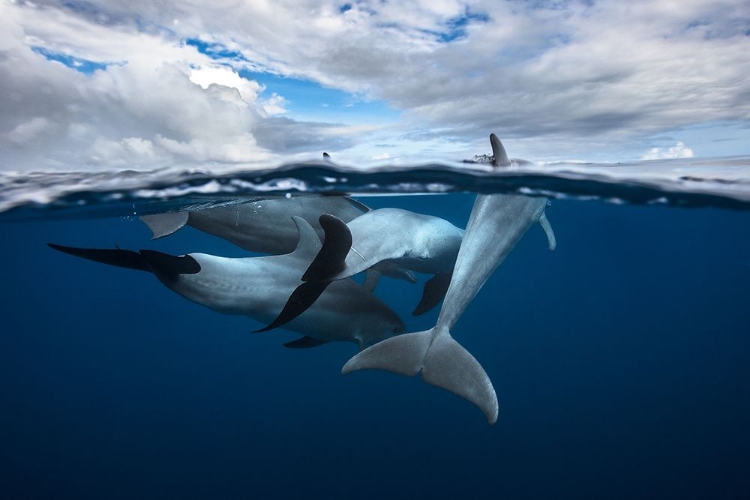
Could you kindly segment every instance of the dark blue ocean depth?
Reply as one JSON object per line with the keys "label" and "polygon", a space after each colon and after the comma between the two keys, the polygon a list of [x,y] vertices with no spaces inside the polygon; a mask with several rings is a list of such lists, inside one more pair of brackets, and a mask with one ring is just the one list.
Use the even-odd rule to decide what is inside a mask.
{"label": "dark blue ocean depth", "polygon": [[[465,400],[412,378],[371,371],[341,376],[340,367],[358,350],[354,344],[330,344],[307,350],[287,350],[280,344],[297,337],[284,331],[250,334],[261,325],[243,317],[223,316],[179,297],[147,273],[105,266],[52,251],[46,242],[93,247],[150,248],[174,253],[203,252],[231,256],[247,256],[227,243],[189,228],[152,243],[148,229],[135,218],[0,222],[2,330],[0,334],[0,498],[323,498],[328,499],[487,498],[749,498],[750,490],[750,211],[610,205],[598,202],[557,201],[546,211],[558,237],[558,249],[550,253],[542,229],[534,226],[480,292],[454,329],[453,336],[477,357],[493,380],[501,406],[498,424],[489,427],[480,411]],[[372,207],[399,206],[444,217],[464,227],[474,197],[453,194],[449,197],[397,197],[364,199]],[[417,319],[409,317],[422,287],[383,279],[376,293],[401,314],[411,332],[433,326],[438,311]]]}

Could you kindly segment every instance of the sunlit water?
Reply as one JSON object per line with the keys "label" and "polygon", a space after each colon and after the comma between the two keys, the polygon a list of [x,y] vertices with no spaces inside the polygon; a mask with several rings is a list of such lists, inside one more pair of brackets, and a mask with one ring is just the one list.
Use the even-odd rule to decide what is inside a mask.
{"label": "sunlit water", "polygon": [[[6,498],[479,498],[643,498],[745,498],[750,496],[750,311],[750,171],[748,158],[651,162],[626,165],[520,165],[510,172],[493,175],[484,165],[446,164],[362,172],[321,163],[253,173],[162,172],[0,176],[0,211],[3,323],[0,339],[0,465]],[[480,292],[452,333],[482,364],[494,383],[500,403],[500,420],[491,428],[474,405],[418,380],[380,372],[339,373],[342,365],[358,350],[354,344],[330,344],[307,350],[286,350],[281,344],[298,336],[281,330],[252,335],[262,325],[244,317],[224,316],[179,297],[146,273],[105,266],[52,251],[47,242],[83,247],[153,249],[175,254],[194,252],[243,257],[249,253],[189,227],[156,242],[138,215],[272,195],[330,193],[380,194],[357,198],[373,208],[396,206],[442,217],[464,228],[477,191],[546,194],[554,199],[546,212],[558,238],[557,250],[549,252],[543,230],[534,225]],[[383,278],[375,293],[399,314],[411,332],[433,326],[438,310],[417,318],[410,316],[426,275],[417,285]],[[415,193],[452,193],[419,197]]]}

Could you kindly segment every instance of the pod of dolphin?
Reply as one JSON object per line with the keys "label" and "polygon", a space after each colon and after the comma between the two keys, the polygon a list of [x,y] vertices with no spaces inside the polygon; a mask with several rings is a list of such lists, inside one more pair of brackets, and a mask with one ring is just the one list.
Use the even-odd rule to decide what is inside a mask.
{"label": "pod of dolphin", "polygon": [[[228,258],[200,253],[175,256],[151,250],[97,249],[48,244],[54,250],[101,263],[152,273],[167,287],[187,299],[224,314],[246,315],[267,326],[258,332],[281,327],[302,335],[299,339],[283,344],[291,348],[309,348],[333,341],[356,342],[361,351],[344,365],[342,374],[364,369],[379,369],[412,376],[419,374],[423,380],[466,399],[480,408],[491,425],[498,418],[498,401],[493,385],[479,362],[451,336],[451,330],[480,289],[534,222],[539,222],[547,235],[550,251],[556,247],[554,234],[545,214],[547,198],[518,195],[493,194],[477,196],[465,231],[440,218],[394,208],[372,209],[348,197],[301,197],[260,199],[237,205],[195,211],[142,216],[156,238],[167,236],[187,225],[222,238],[249,251],[270,255],[256,257]],[[381,275],[415,282],[414,272],[434,275],[424,285],[423,297],[412,314],[422,314],[443,302],[435,327],[425,331],[407,333],[400,317],[372,293]],[[500,140],[492,133],[493,168],[508,168],[512,165]],[[366,271],[364,284],[356,283],[351,277]]]}

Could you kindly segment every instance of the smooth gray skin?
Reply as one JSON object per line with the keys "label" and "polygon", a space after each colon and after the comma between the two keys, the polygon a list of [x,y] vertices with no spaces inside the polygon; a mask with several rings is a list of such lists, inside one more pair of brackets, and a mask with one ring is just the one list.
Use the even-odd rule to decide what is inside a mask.
{"label": "smooth gray skin", "polygon": [[382,262],[391,262],[402,268],[421,273],[438,274],[452,271],[464,233],[462,229],[439,217],[420,214],[397,208],[382,208],[365,213],[347,223],[352,236],[352,246],[345,260],[345,269],[332,278],[336,280],[352,276]]}
{"label": "smooth gray skin", "polygon": [[[311,197],[302,196],[288,198],[271,198],[234,205],[187,212],[168,213],[142,216],[141,220],[150,227],[154,240],[174,233],[186,224],[202,231],[224,239],[242,248],[253,252],[277,255],[293,252],[298,240],[297,228],[292,220],[292,216],[300,216],[312,226],[320,238],[325,237],[318,220],[321,214],[332,214],[345,222],[349,222],[370,210],[366,206],[346,197]],[[368,278],[366,289],[373,290],[380,274],[414,283],[416,279],[408,270],[392,263],[385,263],[375,266]]]}
{"label": "smooth gray skin", "polygon": [[302,197],[263,199],[235,205],[184,212],[151,215],[140,217],[153,230],[153,240],[174,233],[186,224],[197,229],[221,238],[249,251],[274,255],[290,253],[295,249],[298,239],[297,229],[291,216],[300,216],[313,227],[320,238],[325,237],[317,219],[322,214],[332,214],[344,221],[348,222],[366,212],[368,208],[344,197]]}
{"label": "smooth gray skin", "polygon": [[[178,277],[156,275],[166,286],[183,297],[221,313],[248,316],[264,324],[270,322],[279,314],[287,298],[300,283],[300,275],[321,247],[320,240],[310,225],[303,218],[294,216],[293,220],[299,231],[299,244],[293,253],[275,256],[240,258],[226,258],[200,253],[188,254],[200,264],[201,270],[195,274],[182,274]],[[396,313],[369,292],[352,280],[345,280],[331,285],[311,308],[298,318],[288,323],[284,328],[323,341],[347,341],[357,343],[360,348],[404,332],[404,325]]]}
{"label": "smooth gray skin", "polygon": [[[452,338],[450,330],[489,277],[504,260],[531,225],[539,221],[547,234],[550,250],[556,247],[554,235],[544,213],[548,199],[522,196],[521,195],[477,195],[458,256],[452,278],[436,324],[432,329],[404,335],[386,340],[367,349],[350,359],[342,369],[343,374],[362,369],[381,369],[412,376],[420,372],[424,381],[450,391],[477,405],[484,413],[490,424],[494,424],[498,416],[498,403],[495,391],[487,374],[474,357]],[[499,140],[493,133],[490,138],[497,168],[512,165]]]}

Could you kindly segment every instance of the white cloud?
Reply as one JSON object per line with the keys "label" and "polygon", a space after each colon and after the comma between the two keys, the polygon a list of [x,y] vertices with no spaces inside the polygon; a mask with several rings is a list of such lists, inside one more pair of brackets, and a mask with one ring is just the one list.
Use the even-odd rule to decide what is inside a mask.
{"label": "white cloud", "polygon": [[669,159],[684,158],[691,158],[695,155],[692,150],[681,142],[677,142],[674,146],[667,148],[662,148],[656,147],[652,148],[645,154],[640,159],[647,160]]}
{"label": "white cloud", "polygon": [[46,118],[37,116],[26,122],[20,124],[5,135],[8,141],[17,145],[21,145],[27,143],[37,140],[43,134],[50,131],[53,126],[51,122]]}
{"label": "white cloud", "polygon": [[[492,131],[513,142],[515,151],[530,158],[583,157],[595,150],[637,156],[649,138],[668,131],[707,123],[750,124],[750,35],[750,4],[744,0],[618,2],[613,0],[527,3],[462,0],[396,2],[365,0],[344,4],[332,1],[258,2],[206,5],[201,2],[136,0],[119,4],[101,0],[62,3],[44,0],[31,3],[0,3],[0,143],[4,162],[17,168],[107,167],[109,161],[139,169],[176,163],[281,161],[289,154],[351,148],[352,157],[367,160],[382,154],[385,143],[391,156],[486,151],[486,136]],[[314,81],[323,86],[351,92],[358,99],[380,99],[402,112],[401,120],[376,134],[351,126],[366,124],[367,118],[332,124],[309,114],[301,124],[292,111],[294,104],[280,91],[244,77],[243,69]],[[88,76],[33,51],[33,47],[109,66]],[[200,52],[188,39],[218,44],[218,60]],[[683,154],[672,147],[653,155]]]}

